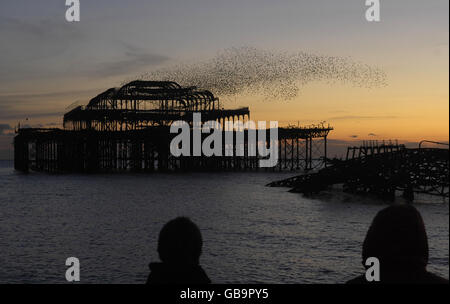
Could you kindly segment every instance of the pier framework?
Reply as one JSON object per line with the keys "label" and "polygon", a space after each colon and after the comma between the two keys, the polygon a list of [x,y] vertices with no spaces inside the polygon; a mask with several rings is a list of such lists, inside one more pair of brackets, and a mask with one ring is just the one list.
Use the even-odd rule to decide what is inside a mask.
{"label": "pier framework", "polygon": [[[190,170],[259,170],[259,157],[248,155],[248,132],[244,132],[244,156],[232,156],[173,156],[170,152],[170,142],[176,134],[170,133],[170,126],[173,122],[181,120],[189,123],[192,133],[194,113],[200,113],[203,121],[216,121],[221,125],[224,139],[227,123],[246,122],[250,119],[249,107],[234,109],[224,109],[219,100],[211,92],[193,87],[183,87],[174,82],[164,81],[133,81],[119,88],[112,88],[91,99],[86,106],[79,106],[64,114],[63,129],[19,128],[14,139],[15,159],[15,168],[20,171],[69,172],[112,172],[131,171],[140,172]],[[332,128],[328,126],[318,125],[307,127],[287,127],[278,129],[278,148],[279,162],[270,170],[306,170],[321,166],[325,163],[327,151],[327,137]],[[267,130],[266,145],[269,145],[269,130]],[[232,149],[236,151],[237,147],[235,143]],[[237,131],[232,131],[234,139]]]}
{"label": "pier framework", "polygon": [[[385,141],[381,142],[367,141],[363,145],[348,148],[346,160],[331,160],[330,165],[316,172],[296,176],[267,184],[273,187],[290,187],[291,191],[307,194],[317,193],[326,189],[331,185],[343,184],[343,190],[351,193],[370,194],[390,200],[395,199],[395,191],[401,191],[407,200],[412,201],[416,192],[445,197],[449,197],[449,148],[423,148],[420,144],[418,148],[407,148],[396,141]],[[444,145],[448,147],[448,143],[437,143]]]}

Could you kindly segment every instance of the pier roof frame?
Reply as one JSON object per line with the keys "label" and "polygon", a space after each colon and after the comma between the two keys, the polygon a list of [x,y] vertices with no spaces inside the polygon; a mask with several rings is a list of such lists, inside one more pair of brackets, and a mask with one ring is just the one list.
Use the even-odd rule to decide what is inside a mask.
{"label": "pier roof frame", "polygon": [[111,88],[103,92],[91,99],[85,109],[105,109],[109,108],[113,109],[117,108],[117,101],[136,101],[140,102],[153,101],[178,101],[178,107],[187,107],[200,104],[208,106],[211,108],[216,108],[216,106],[210,104],[218,103],[219,99],[214,96],[209,90],[198,90],[196,86],[184,87],[173,81],[148,81],[136,80],[124,85],[119,88]]}

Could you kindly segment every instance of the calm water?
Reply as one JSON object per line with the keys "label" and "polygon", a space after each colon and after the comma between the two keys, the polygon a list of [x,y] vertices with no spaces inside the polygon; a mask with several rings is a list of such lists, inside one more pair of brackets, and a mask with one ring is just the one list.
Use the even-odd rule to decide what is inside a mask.
{"label": "calm water", "polygon": [[[267,182],[290,176],[289,174],[255,173],[122,175],[70,175],[22,174],[14,172],[11,162],[0,162],[0,283],[65,283],[65,259],[70,256],[79,257],[81,265],[81,281],[85,283],[144,283],[148,272],[148,262],[157,260],[156,243],[159,230],[165,222],[179,215],[188,216],[200,225],[204,238],[204,251],[201,262],[211,279],[217,283],[341,283],[363,271],[360,260],[361,245],[367,229],[376,212],[385,206],[382,202],[344,194],[338,191],[330,191],[312,199],[308,199],[299,194],[288,193],[285,188],[269,188],[264,186]],[[449,203],[439,198],[421,197],[416,205],[424,217],[430,241],[430,270],[449,278]]]}

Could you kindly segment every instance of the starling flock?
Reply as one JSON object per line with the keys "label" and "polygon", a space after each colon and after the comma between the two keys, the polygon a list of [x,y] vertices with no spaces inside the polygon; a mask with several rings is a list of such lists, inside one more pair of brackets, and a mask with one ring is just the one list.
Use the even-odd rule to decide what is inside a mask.
{"label": "starling flock", "polygon": [[361,87],[369,88],[378,87],[386,85],[386,74],[379,68],[353,61],[349,58],[330,56],[317,55],[301,52],[295,53],[266,51],[252,47],[229,48],[221,52],[215,57],[211,59],[192,64],[180,64],[159,69],[142,75],[140,79],[177,81],[181,86],[195,86],[199,88],[209,90],[218,96],[232,97],[242,94],[256,94],[268,99],[288,100],[296,97],[299,93],[302,86],[313,81],[322,81],[346,83]]}

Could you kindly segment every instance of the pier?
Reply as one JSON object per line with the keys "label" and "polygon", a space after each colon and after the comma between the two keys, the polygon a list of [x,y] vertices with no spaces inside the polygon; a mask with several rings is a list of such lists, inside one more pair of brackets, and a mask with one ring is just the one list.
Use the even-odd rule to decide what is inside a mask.
{"label": "pier", "polygon": [[295,192],[307,194],[318,193],[335,184],[343,184],[343,190],[350,193],[369,194],[385,199],[394,200],[396,191],[402,191],[404,197],[411,202],[414,198],[414,193],[423,193],[445,197],[449,197],[449,148],[420,148],[409,149],[404,146],[392,141],[379,143],[372,141],[368,141],[361,146],[348,148],[346,160],[328,160],[329,165],[316,172],[296,176],[268,184],[272,187],[289,187],[291,192]]}
{"label": "pier", "polygon": [[[215,121],[219,123],[224,133],[233,131],[226,131],[226,123],[240,121],[245,124],[250,118],[250,108],[225,109],[217,98],[211,92],[193,87],[183,87],[172,81],[133,81],[119,88],[111,88],[91,99],[86,106],[78,106],[63,115],[63,129],[47,128],[18,128],[14,141],[14,165],[16,170],[24,172],[35,171],[54,173],[74,172],[85,173],[118,172],[193,171],[259,170],[259,157],[250,155],[246,152],[243,156],[223,156],[203,156],[175,157],[170,152],[170,142],[176,134],[170,133],[170,125],[179,119],[188,122],[192,131],[193,125],[192,118],[194,113],[200,113],[203,121]],[[277,166],[263,170],[308,170],[323,167],[327,158],[327,137],[333,127],[321,125],[311,126],[287,126],[278,129],[278,152],[279,158]],[[248,132],[244,132],[244,146],[248,146]],[[236,145],[231,148],[236,151]],[[269,144],[268,137],[265,145]]]}

